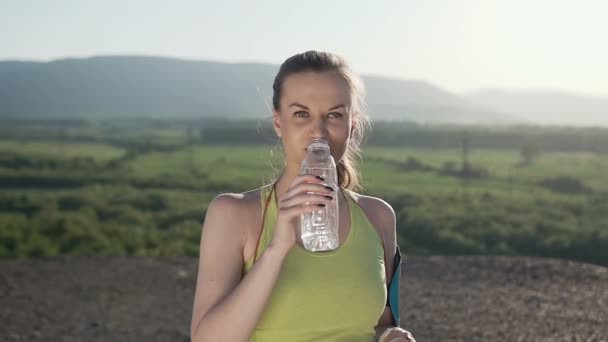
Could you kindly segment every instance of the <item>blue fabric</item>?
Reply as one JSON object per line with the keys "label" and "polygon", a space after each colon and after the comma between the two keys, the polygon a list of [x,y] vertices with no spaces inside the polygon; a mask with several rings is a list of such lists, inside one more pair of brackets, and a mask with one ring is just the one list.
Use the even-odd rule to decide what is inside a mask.
{"label": "blue fabric", "polygon": [[400,326],[400,313],[399,309],[400,307],[399,303],[400,295],[400,283],[402,263],[401,253],[398,244],[394,262],[394,271],[392,277],[391,282],[389,286],[388,303],[391,310],[394,322],[396,326]]}

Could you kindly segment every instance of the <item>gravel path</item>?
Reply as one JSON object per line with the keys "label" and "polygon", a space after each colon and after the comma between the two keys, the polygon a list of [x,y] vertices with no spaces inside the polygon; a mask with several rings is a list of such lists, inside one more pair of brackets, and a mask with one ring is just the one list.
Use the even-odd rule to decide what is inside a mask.
{"label": "gravel path", "polygon": [[[406,257],[402,282],[402,325],[413,333],[419,342],[434,341],[608,341],[608,268],[593,265],[550,259],[514,257]],[[0,341],[113,341],[176,341],[189,342],[189,325],[198,259],[178,258],[60,257],[62,258],[20,260],[0,259]]]}

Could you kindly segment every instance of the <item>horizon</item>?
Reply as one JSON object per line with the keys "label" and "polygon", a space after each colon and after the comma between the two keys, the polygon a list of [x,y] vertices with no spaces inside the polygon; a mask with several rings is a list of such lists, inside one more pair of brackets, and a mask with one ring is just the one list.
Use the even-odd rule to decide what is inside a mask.
{"label": "horizon", "polygon": [[[505,92],[513,94],[550,94],[555,95],[566,94],[571,96],[604,99],[608,99],[608,93],[604,94],[591,94],[575,90],[545,87],[547,88],[504,88],[492,86],[481,88],[472,89],[464,92],[454,92],[428,80],[411,78],[402,78],[389,75],[385,75],[365,73],[358,73],[363,77],[371,77],[391,80],[421,82],[426,83],[448,92],[459,95],[473,94],[477,92],[490,91],[494,91]],[[84,60],[98,58],[154,58],[176,60],[190,62],[219,63],[223,64],[246,65],[257,65],[274,66],[278,68],[280,64],[275,64],[267,62],[247,61],[228,61],[201,59],[185,58],[159,55],[113,54],[102,54],[96,55],[73,57],[68,56],[47,60],[19,59],[10,59],[0,60],[0,63],[6,62],[43,63],[49,63],[67,60]]]}
{"label": "horizon", "polygon": [[[166,115],[169,107],[172,116],[185,115],[221,110],[241,117],[258,116],[267,108],[261,104],[263,96],[259,89],[263,82],[267,88],[272,83],[271,74],[280,68],[277,64],[246,62],[229,62],[176,58],[160,56],[114,55],[65,58],[51,61],[7,61],[0,64],[3,73],[1,97],[6,98],[0,107],[6,115],[19,113],[23,115],[56,115],[50,113],[60,113],[71,116],[94,112],[109,115],[120,113],[127,115],[133,110],[152,115]],[[565,126],[608,126],[608,97],[597,96],[576,92],[552,89],[523,89],[487,88],[468,93],[458,94],[427,81],[363,74],[370,111],[376,115],[375,119],[391,120],[400,118],[421,123],[493,123],[501,125],[508,123],[522,123]],[[177,81],[171,84],[162,83],[169,90],[166,97],[154,95],[156,106],[150,107],[147,101],[125,103],[121,95],[129,92],[130,87],[116,92],[121,83],[135,85],[143,92],[131,99],[138,99],[143,94],[151,95],[160,89],[152,87],[145,80],[154,75],[168,77],[167,81]],[[115,91],[105,92],[96,101],[75,102],[69,99],[75,95],[79,98],[90,98],[91,94],[80,91],[92,87],[107,87],[99,73],[106,75],[115,74],[111,79],[124,80],[111,87]],[[206,88],[205,82],[213,82],[204,74],[209,70],[223,70],[220,74],[212,73],[223,80],[229,80],[222,89],[216,88],[216,96],[197,92],[197,88]],[[238,89],[244,97],[228,106],[215,100],[223,94]],[[195,84],[178,82],[173,76],[186,76],[183,71],[189,69],[187,78],[195,80]],[[29,84],[35,78],[42,83],[26,92],[21,85]],[[62,99],[53,105],[44,98]],[[175,89],[179,89],[181,97],[172,96]],[[183,102],[184,96],[193,100]],[[51,89],[64,89],[58,93]],[[127,70],[140,71],[134,74]],[[63,70],[54,74],[52,70]]]}
{"label": "horizon", "polygon": [[[137,0],[126,3],[116,1],[83,3],[78,1],[62,0],[49,3],[9,0],[0,4],[0,38],[4,43],[0,60],[44,62],[62,59],[76,59],[100,56],[140,56],[229,63],[280,65],[283,60],[296,53],[312,49],[335,52],[345,57],[357,73],[370,76],[406,80],[420,80],[457,94],[489,89],[524,91],[536,90],[572,93],[584,96],[608,97],[608,47],[596,43],[608,29],[608,23],[603,22],[602,14],[607,12],[608,4],[598,0],[585,0],[574,5],[564,1],[539,0],[533,3],[520,0],[468,0],[456,3],[445,0],[360,3],[314,1],[300,4],[285,4],[275,0],[268,0],[255,4],[237,1],[208,4],[191,1],[183,1],[168,3]],[[314,21],[308,17],[312,9],[315,15]]]}

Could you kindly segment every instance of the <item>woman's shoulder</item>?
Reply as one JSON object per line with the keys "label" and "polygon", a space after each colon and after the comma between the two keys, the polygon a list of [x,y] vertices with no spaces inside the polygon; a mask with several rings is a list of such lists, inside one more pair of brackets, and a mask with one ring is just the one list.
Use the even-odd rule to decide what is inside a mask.
{"label": "woman's shoulder", "polygon": [[368,216],[376,216],[383,221],[394,222],[395,218],[395,214],[394,210],[390,204],[384,200],[378,197],[371,196],[360,194],[351,190],[346,189],[346,190],[353,200],[362,207]]}
{"label": "woman's shoulder", "polygon": [[234,241],[240,240],[243,253],[243,261],[249,260],[249,255],[253,254],[255,247],[251,242],[258,234],[260,228],[258,223],[262,218],[261,198],[262,192],[267,190],[266,185],[262,187],[240,193],[224,193],[217,195],[209,204],[205,216],[205,226],[208,224],[211,229],[210,235],[215,234]]}
{"label": "woman's shoulder", "polygon": [[260,200],[261,192],[266,190],[269,185],[265,185],[261,187],[240,193],[222,193],[216,196],[211,202],[208,207],[208,212],[211,210],[217,210],[229,214],[237,214],[237,217],[242,218],[242,215],[254,214],[258,211],[256,210],[260,205]]}
{"label": "woman's shoulder", "polygon": [[369,221],[381,237],[386,247],[387,246],[393,244],[395,239],[396,229],[396,215],[391,205],[384,200],[378,197],[363,195],[350,190],[346,190],[357,204],[362,208]]}

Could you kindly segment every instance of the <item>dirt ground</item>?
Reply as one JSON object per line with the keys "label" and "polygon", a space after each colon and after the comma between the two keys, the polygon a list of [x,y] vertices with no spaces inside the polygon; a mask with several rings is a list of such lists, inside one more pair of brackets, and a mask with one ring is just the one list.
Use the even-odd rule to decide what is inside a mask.
{"label": "dirt ground", "polygon": [[[419,342],[430,341],[608,341],[608,268],[586,264],[549,259],[515,257],[406,257],[402,282],[402,326],[412,332]],[[186,258],[118,258],[87,257],[26,260],[0,259],[0,341],[113,341],[189,341],[189,328],[198,259]]]}

